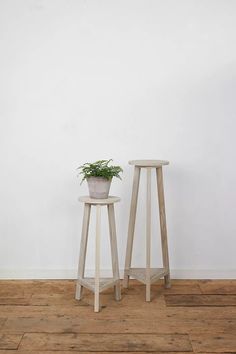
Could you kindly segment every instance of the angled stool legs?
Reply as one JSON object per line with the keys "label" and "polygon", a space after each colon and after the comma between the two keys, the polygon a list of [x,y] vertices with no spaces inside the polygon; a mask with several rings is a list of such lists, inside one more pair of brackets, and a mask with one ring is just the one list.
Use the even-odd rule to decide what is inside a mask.
{"label": "angled stool legs", "polygon": [[133,242],[135,225],[137,206],[138,194],[140,178],[140,168],[135,166],[134,171],[133,184],[131,201],[130,214],[129,220],[128,235],[125,264],[124,278],[124,282],[123,284],[124,288],[128,288],[129,276],[129,270],[131,266],[132,250],[133,246]]}
{"label": "angled stool legs", "polygon": [[[114,286],[115,299],[120,301],[121,297],[119,267],[116,234],[114,203],[120,201],[120,198],[116,197],[109,197],[106,199],[93,199],[89,197],[81,197],[78,199],[84,203],[84,211],[82,231],[80,249],[80,253],[75,298],[81,301],[83,287],[86,287],[94,292],[94,312],[99,312],[100,306],[99,296],[100,292],[110,287]],[[111,251],[112,265],[113,277],[107,278],[101,278],[100,275],[101,227],[101,210],[102,206],[107,206],[110,236]],[[91,206],[95,206],[96,210],[96,221],[95,244],[95,278],[87,278],[84,276],[85,270],[85,264],[87,245],[91,207]]]}
{"label": "angled stool legs", "polygon": [[[146,301],[151,301],[151,284],[164,276],[165,287],[170,287],[170,277],[169,262],[167,238],[167,233],[164,196],[163,179],[162,166],[169,163],[165,161],[147,160],[138,160],[129,162],[134,165],[134,174],[132,194],[131,201],[127,243],[124,276],[124,287],[127,288],[128,286],[130,276],[140,281],[146,285]],[[138,194],[140,177],[141,168],[145,168],[147,173],[146,196],[146,268],[132,268],[131,264],[133,243],[136,217]],[[163,268],[151,268],[151,198],[152,194],[151,187],[151,172],[154,167],[156,171],[156,174],[158,195],[159,213],[161,237],[162,250]]]}
{"label": "angled stool legs", "polygon": [[113,277],[114,279],[118,279],[117,283],[115,285],[115,298],[117,301],[121,300],[120,278],[119,273],[118,255],[117,244],[116,234],[115,219],[114,206],[115,205],[111,204],[107,206],[108,210],[109,227],[110,235],[111,257],[112,255],[112,265]]}
{"label": "angled stool legs", "polygon": [[100,269],[100,248],[101,228],[101,207],[102,206],[98,205],[96,207],[96,237],[95,256],[95,295],[94,310],[95,312],[99,312],[99,289]]}
{"label": "angled stool legs", "polygon": [[157,186],[158,193],[159,211],[160,227],[161,231],[162,253],[163,261],[163,265],[166,270],[167,274],[164,276],[165,282],[165,287],[170,289],[171,285],[170,281],[169,260],[168,250],[167,235],[166,217],[165,210],[164,190],[163,183],[163,176],[162,167],[160,167],[156,169]]}
{"label": "angled stool legs", "polygon": [[[84,210],[83,221],[81,239],[80,248],[80,252],[78,270],[78,278],[84,278],[85,264],[86,255],[87,249],[87,244],[89,228],[90,215],[91,211],[91,205],[89,204],[85,204],[84,206]],[[76,299],[80,300],[82,296],[82,294],[83,286],[78,282],[77,281],[76,288]]]}

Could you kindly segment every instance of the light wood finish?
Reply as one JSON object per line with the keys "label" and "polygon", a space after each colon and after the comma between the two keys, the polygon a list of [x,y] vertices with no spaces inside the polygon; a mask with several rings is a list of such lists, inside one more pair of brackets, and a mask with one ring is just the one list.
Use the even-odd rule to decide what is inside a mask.
{"label": "light wood finish", "polygon": [[[135,166],[134,170],[133,187],[131,200],[130,213],[127,242],[125,266],[124,277],[124,287],[127,288],[130,275],[143,282],[146,284],[146,301],[151,301],[151,284],[162,277],[165,279],[165,287],[169,289],[171,285],[170,281],[169,258],[168,254],[167,231],[165,209],[164,191],[163,180],[162,166],[170,164],[168,161],[156,160],[133,160],[128,162]],[[145,168],[147,173],[146,198],[146,267],[142,269],[140,268],[135,269],[131,267],[132,250],[133,246],[134,235],[136,215],[138,195],[141,168]],[[159,214],[161,235],[163,265],[163,269],[151,269],[151,198],[152,194],[151,187],[151,172],[155,167],[156,175],[158,195]],[[156,275],[152,273],[156,271]],[[145,272],[145,280],[143,277]]]}
{"label": "light wood finish", "polygon": [[[89,223],[90,217],[91,207],[89,204],[85,204],[84,208],[84,212],[82,230],[81,240],[80,249],[79,263],[78,270],[78,278],[84,278],[85,263],[87,248],[87,243],[89,228]],[[80,301],[82,294],[82,285],[78,282],[77,281],[76,292],[76,299]]]}
{"label": "light wood finish", "polygon": [[135,225],[137,206],[138,198],[138,194],[140,178],[140,173],[141,169],[140,168],[135,166],[134,171],[133,182],[132,193],[130,209],[129,223],[128,230],[128,235],[126,253],[125,265],[124,278],[124,287],[126,288],[128,287],[129,277],[129,270],[131,266],[131,262],[133,243]]}
{"label": "light wood finish", "polygon": [[110,204],[107,206],[108,210],[108,219],[109,223],[110,241],[111,251],[112,263],[113,277],[115,280],[115,296],[117,301],[121,300],[120,278],[119,271],[118,255],[117,244],[116,230],[115,221],[114,204]]}
{"label": "light wood finish", "polygon": [[115,196],[110,196],[106,199],[97,199],[91,198],[88,196],[81,196],[80,198],[79,196],[79,201],[85,203],[93,205],[106,205],[113,204],[120,201],[120,198]]}
{"label": "light wood finish", "polygon": [[101,228],[101,207],[100,205],[96,205],[96,238],[95,257],[95,301],[94,310],[95,312],[99,312],[99,288],[100,268],[100,248]]}
{"label": "light wood finish", "polygon": [[[146,291],[144,286],[135,280],[130,280],[130,290],[123,289],[124,296],[121,301],[117,302],[112,295],[111,287],[99,296],[104,311],[95,314],[91,309],[93,305],[91,293],[84,287],[85,297],[79,302],[74,300],[76,281],[71,280],[37,281],[26,281],[0,281],[0,295],[1,303],[7,303],[6,299],[26,298],[25,305],[0,305],[0,354],[18,353],[22,354],[35,353],[39,354],[100,353],[146,353],[150,352],[167,354],[182,353],[236,353],[236,307],[233,303],[233,297],[236,293],[236,280],[224,281],[173,280],[171,289],[165,289],[161,279],[152,286],[156,295],[154,300],[149,303],[143,301]],[[210,294],[201,294],[201,290],[208,284]],[[35,299],[44,299],[44,305],[40,305]],[[171,295],[172,306],[168,307]],[[222,289],[227,289],[224,295]]]}
{"label": "light wood finish", "polygon": [[[94,312],[99,312],[100,308],[100,293],[110,287],[114,287],[116,300],[121,300],[120,282],[119,269],[117,245],[114,207],[114,203],[121,199],[117,197],[110,197],[107,199],[102,200],[92,199],[88,197],[82,197],[78,199],[84,203],[84,213],[82,231],[78,272],[76,291],[76,300],[82,300],[82,290],[84,287],[94,292]],[[101,210],[102,206],[107,206],[109,227],[110,234],[111,254],[112,262],[113,278],[100,278],[100,254],[101,232]],[[84,277],[86,253],[89,227],[89,223],[91,210],[91,206],[96,206],[96,227],[95,250],[95,278],[88,278]]]}
{"label": "light wood finish", "polygon": [[146,287],[146,301],[151,301],[151,283],[150,279],[151,273],[150,275],[151,259],[151,168],[147,168],[147,181],[146,202],[146,281],[145,279]]}
{"label": "light wood finish", "polygon": [[[104,278],[100,278],[99,276],[99,282],[98,284],[99,292],[104,291],[104,290],[117,285],[117,283],[121,283],[119,279],[110,278],[108,277]],[[94,292],[95,292],[96,287],[96,283],[95,278],[82,278],[78,281],[82,284],[88,289]],[[117,300],[119,300],[118,298]]]}
{"label": "light wood finish", "polygon": [[156,168],[157,186],[158,193],[159,209],[160,226],[161,232],[162,250],[163,264],[167,274],[164,276],[166,289],[167,287],[168,289],[171,285],[170,281],[169,260],[168,250],[167,237],[167,228],[166,223],[165,204],[164,195],[163,176],[162,167]]}
{"label": "light wood finish", "polygon": [[[129,274],[131,277],[136,279],[145,284],[147,284],[147,269],[145,268],[131,268],[130,267]],[[165,276],[166,272],[164,268],[149,268],[148,271],[149,280],[150,284],[154,283],[156,281],[161,278]],[[151,300],[146,300],[149,301]]]}
{"label": "light wood finish", "polygon": [[164,165],[168,165],[169,163],[168,161],[160,160],[133,160],[129,161],[129,164],[132,165],[139,167],[156,167],[156,168]]}

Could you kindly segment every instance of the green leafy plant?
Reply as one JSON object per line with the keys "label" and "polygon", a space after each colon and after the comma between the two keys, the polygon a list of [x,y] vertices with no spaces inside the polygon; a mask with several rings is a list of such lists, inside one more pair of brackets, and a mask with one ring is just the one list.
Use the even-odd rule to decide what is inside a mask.
{"label": "green leafy plant", "polygon": [[109,160],[99,160],[93,163],[86,163],[78,167],[77,169],[80,170],[78,176],[80,175],[84,176],[82,178],[81,184],[85,179],[87,179],[90,177],[102,177],[108,180],[110,180],[114,177],[121,179],[120,173],[124,171],[123,170],[120,166],[115,166],[109,165],[111,161],[114,161],[111,159]]}

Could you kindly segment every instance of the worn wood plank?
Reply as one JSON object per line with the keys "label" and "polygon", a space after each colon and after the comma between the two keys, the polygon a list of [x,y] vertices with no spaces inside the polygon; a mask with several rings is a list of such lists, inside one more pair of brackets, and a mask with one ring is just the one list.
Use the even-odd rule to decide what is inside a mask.
{"label": "worn wood plank", "polygon": [[29,305],[30,303],[30,298],[29,296],[27,297],[1,297],[0,300],[0,305]]}
{"label": "worn wood plank", "polygon": [[166,316],[174,321],[179,318],[180,319],[190,319],[195,320],[199,319],[210,320],[235,320],[236,318],[236,307],[217,307],[211,306],[213,307],[207,307],[204,306],[200,307],[167,307],[166,309],[166,313],[162,316]]}
{"label": "worn wood plank", "polygon": [[228,352],[235,353],[236,351],[236,333],[234,334],[222,334],[206,335],[200,334],[191,335],[191,342],[195,353],[202,352],[207,353],[212,352],[217,353],[221,352],[226,353],[230,353]]}
{"label": "worn wood plank", "polygon": [[[29,304],[35,306],[49,306],[54,305],[73,306],[78,307],[91,305],[92,302],[94,302],[94,294],[90,290],[86,292],[84,287],[83,299],[79,301],[75,300],[74,295],[70,294],[56,294],[52,293],[48,294],[33,294],[30,300],[29,299]],[[118,307],[121,309],[128,304],[131,307],[136,307],[137,303],[143,306],[143,300],[142,295],[145,294],[145,288],[142,287],[136,295],[127,293],[126,296],[122,296],[122,298],[120,302],[115,301],[113,292],[111,293],[100,293],[100,302],[103,308],[104,307],[108,306],[112,308],[116,308]],[[152,294],[152,298],[155,302],[164,307],[165,305],[165,301],[163,295],[154,290]],[[153,308],[156,308],[156,304],[152,304]]]}
{"label": "worn wood plank", "polygon": [[[120,347],[120,342],[124,342],[121,352],[147,352],[151,350],[156,353],[163,351],[176,351],[176,348],[169,349],[162,347],[158,349],[158,345],[164,343],[159,339],[164,337],[168,342],[169,336],[187,336],[189,344],[193,343],[194,352],[209,353],[235,352],[236,312],[234,286],[234,281],[223,281],[173,280],[171,289],[163,289],[163,279],[152,285],[153,302],[145,303],[145,286],[134,280],[130,280],[130,289],[123,289],[123,296],[121,302],[115,302],[113,294],[113,289],[109,289],[100,295],[103,311],[95,315],[93,311],[93,294],[85,288],[84,300],[78,302],[74,300],[75,288],[75,281],[0,281],[0,303],[8,299],[5,305],[0,305],[0,330],[2,338],[0,349],[0,353],[31,353],[47,354],[57,352],[61,354],[80,352],[84,349],[78,346],[82,337],[82,345],[86,344],[91,341],[89,336],[103,338],[96,349],[105,352],[104,347],[110,338],[117,338],[116,347],[106,349],[108,353]],[[25,337],[32,334],[36,347],[31,347],[27,338],[28,347],[21,347],[16,350],[21,340],[23,332]],[[84,350],[84,354],[94,349],[97,342],[95,337],[88,350]],[[43,341],[38,348],[36,335],[50,336],[43,337]],[[146,343],[142,338],[143,335],[148,343],[150,338],[151,347],[145,347]],[[65,347],[61,346],[61,341],[65,341]],[[118,336],[124,336],[125,341],[121,337],[118,341]],[[52,340],[50,339],[55,335],[59,336]]]}
{"label": "worn wood plank", "polygon": [[17,349],[22,338],[23,334],[6,334],[2,333],[4,334],[0,334],[0,349]]}
{"label": "worn wood plank", "polygon": [[82,319],[77,316],[40,316],[28,317],[23,317],[8,318],[1,330],[4,333],[41,332],[52,333],[66,333],[70,332],[77,333],[144,333],[168,334],[171,333],[175,334],[198,333],[236,333],[236,320],[205,320],[200,318],[196,319],[188,319],[178,318],[174,319],[170,318],[154,319],[118,319],[114,319],[110,320],[106,319]]}
{"label": "worn wood plank", "polygon": [[[155,284],[157,283],[152,284],[152,292],[154,292],[158,294],[201,294],[201,290],[198,284],[197,283],[193,284],[185,284],[187,285],[181,284],[177,284],[172,281],[171,282],[171,288],[165,288],[164,289],[163,284]],[[133,288],[137,289],[138,288],[137,286],[133,286]]]}
{"label": "worn wood plank", "polygon": [[[91,312],[93,304],[91,299],[91,304],[86,306],[74,306],[60,305],[56,306],[52,305],[48,306],[0,306],[0,312],[2,317],[8,316],[8,318],[17,317],[15,316],[24,317],[27,312],[27,316],[34,316],[38,315],[45,316],[53,315],[62,316],[78,316],[81,318],[90,319],[94,318],[94,314]],[[102,315],[97,314],[96,318],[109,319],[114,319],[133,318],[139,318],[146,319],[150,318],[150,313],[146,313],[149,309],[144,305],[142,300],[139,307],[132,306],[127,312],[127,306],[117,306],[112,308],[108,306],[104,306]],[[160,319],[167,314],[164,308],[160,308],[153,313],[154,318]]]}
{"label": "worn wood plank", "polygon": [[[29,301],[29,305],[36,306],[46,306],[55,305],[76,306],[80,306],[78,307],[84,306],[88,306],[88,301],[86,301],[86,297],[80,301],[76,300],[74,294],[68,294],[64,293],[62,294],[54,293],[50,293],[48,294],[33,294],[30,300]],[[87,296],[87,300],[89,299]]]}
{"label": "worn wood plank", "polygon": [[44,293],[42,294],[57,293],[75,293],[75,286],[76,284],[74,280],[51,280],[47,281],[43,280],[0,280],[0,297],[19,297],[23,298],[25,296],[32,295],[33,293],[37,294]]}
{"label": "worn wood plank", "polygon": [[[166,317],[175,320],[176,318],[191,319],[197,319],[199,318],[208,320],[215,319],[236,320],[236,307],[171,307],[163,308],[160,306],[156,306],[155,310],[150,306],[152,319],[158,319],[160,320]],[[24,317],[27,312],[27,316],[78,316],[82,319],[93,319],[94,315],[91,311],[93,304],[91,299],[91,306],[53,306],[55,305],[47,306],[0,306],[1,317],[13,318],[17,316],[20,317]],[[113,308],[112,309],[108,306],[103,309],[102,314],[99,313],[95,318],[104,319],[133,319],[142,320],[150,318],[149,304],[144,303],[143,299],[135,306],[129,307],[127,312],[127,307],[123,306],[122,308],[118,306]],[[132,297],[130,297],[130,298],[132,302]]]}
{"label": "worn wood plank", "polygon": [[[171,288],[165,288],[164,285],[163,280],[153,283],[151,287],[152,291],[152,293],[156,296],[166,294],[200,294],[202,293],[198,283],[197,282],[188,284],[182,284],[177,282],[177,283],[172,281]],[[131,280],[129,282],[129,287],[128,289],[124,288],[122,290],[122,295],[136,295],[140,294],[143,296],[145,289],[145,285],[140,282],[139,282]],[[110,288],[103,292],[103,294],[113,294],[113,289]]]}
{"label": "worn wood plank", "polygon": [[236,280],[216,280],[218,281],[212,280],[204,280],[199,282],[199,286],[203,294],[235,294],[236,296]]}
{"label": "worn wood plank", "polygon": [[0,318],[0,330],[1,330],[3,326],[7,319],[8,318]]}
{"label": "worn wood plank", "polygon": [[57,334],[35,333],[26,333],[23,338],[20,344],[20,349],[29,350],[66,350],[89,351],[116,351],[118,347],[120,351],[144,351],[148,352],[153,351],[192,351],[192,347],[188,337],[188,335],[173,335],[133,334],[81,334],[69,333]]}
{"label": "worn wood plank", "polygon": [[[34,354],[77,354],[75,353],[84,354],[88,354],[88,352],[74,351],[75,350],[71,351],[51,351],[45,350],[47,351],[41,351],[37,350],[32,352]],[[0,354],[28,354],[32,351],[28,350],[16,350],[18,351],[12,350],[0,350]],[[137,351],[133,352],[134,351],[123,351],[122,354],[137,354]],[[108,354],[119,354],[122,352],[118,351],[114,351],[110,352],[106,351],[105,353]],[[138,351],[139,354],[144,354],[149,353],[146,351]],[[156,351],[151,353],[155,354],[163,354],[163,352]],[[176,350],[175,352],[171,352],[167,351],[169,352],[164,352],[166,354],[176,354]],[[100,352],[94,352],[92,353],[99,354],[104,354],[104,351],[102,352],[98,351]],[[178,351],[178,354],[186,354],[186,351],[184,352],[182,352]],[[192,352],[187,352],[188,353],[194,353]],[[210,354],[214,354],[212,353],[207,353]]]}
{"label": "worn wood plank", "polygon": [[[41,280],[0,280],[0,298],[20,298],[22,299],[26,297],[27,299],[34,294],[35,296],[53,294],[64,294],[74,296],[76,288],[76,281],[72,280],[49,280],[45,281]],[[152,289],[160,290],[161,292],[177,294],[180,293],[184,294],[187,293],[200,294],[201,290],[199,284],[203,283],[202,282],[190,280],[172,280],[172,289],[163,289],[164,281],[159,279],[156,283],[152,284]],[[142,289],[143,285],[138,281],[131,279],[129,284],[130,286],[128,290],[123,288],[123,293],[133,294],[133,290],[137,294]],[[113,289],[108,289],[104,291],[104,295],[105,294],[113,293]]]}
{"label": "worn wood plank", "polygon": [[172,295],[165,295],[165,299],[167,307],[168,306],[191,306],[189,307],[198,306],[236,306],[236,295],[188,295],[174,295],[170,294]]}

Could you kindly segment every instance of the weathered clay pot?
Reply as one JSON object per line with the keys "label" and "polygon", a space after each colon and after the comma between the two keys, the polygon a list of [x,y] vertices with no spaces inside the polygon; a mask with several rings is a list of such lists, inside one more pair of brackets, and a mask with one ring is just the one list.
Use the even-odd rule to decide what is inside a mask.
{"label": "weathered clay pot", "polygon": [[106,179],[102,177],[91,177],[87,178],[87,179],[89,191],[89,194],[91,198],[100,199],[104,199],[108,198],[111,182],[111,180]]}

